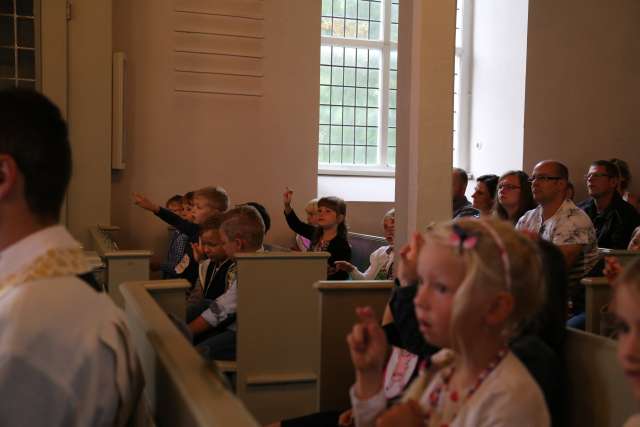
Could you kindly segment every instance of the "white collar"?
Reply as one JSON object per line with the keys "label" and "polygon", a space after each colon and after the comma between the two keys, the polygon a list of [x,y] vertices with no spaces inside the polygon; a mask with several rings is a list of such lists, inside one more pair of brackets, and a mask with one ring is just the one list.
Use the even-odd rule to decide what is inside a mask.
{"label": "white collar", "polygon": [[45,228],[27,236],[0,252],[0,282],[7,277],[23,270],[37,259],[53,249],[74,250],[81,250],[81,246],[69,233],[64,226],[56,225]]}

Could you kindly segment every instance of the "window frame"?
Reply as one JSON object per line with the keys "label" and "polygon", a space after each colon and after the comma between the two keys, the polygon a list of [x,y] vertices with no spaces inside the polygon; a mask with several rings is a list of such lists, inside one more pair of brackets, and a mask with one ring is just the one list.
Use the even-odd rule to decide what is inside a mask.
{"label": "window frame", "polygon": [[[391,52],[398,49],[398,42],[391,42],[391,26],[392,0],[381,0],[382,4],[381,29],[381,40],[356,39],[321,35],[321,48],[325,46],[331,46],[373,49],[380,50],[381,59],[378,116],[378,165],[335,164],[321,163],[318,159],[318,175],[372,176],[379,177],[395,177],[395,166],[388,166],[388,143],[390,64]],[[320,125],[318,122],[318,130]]]}

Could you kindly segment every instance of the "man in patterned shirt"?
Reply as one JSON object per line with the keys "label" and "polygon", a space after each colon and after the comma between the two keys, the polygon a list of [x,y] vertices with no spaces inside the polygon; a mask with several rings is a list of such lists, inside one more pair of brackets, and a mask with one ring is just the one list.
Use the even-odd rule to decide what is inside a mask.
{"label": "man in patterned shirt", "polygon": [[584,287],[578,283],[593,267],[597,261],[597,243],[595,229],[589,217],[570,200],[566,198],[567,184],[569,180],[569,175],[567,167],[558,161],[546,160],[537,164],[534,168],[530,179],[533,196],[539,206],[525,213],[516,225],[516,229],[536,233],[542,238],[555,244],[562,251],[569,274],[569,292],[570,300],[573,304],[573,311],[577,316],[569,321],[570,325],[576,327],[584,327]]}

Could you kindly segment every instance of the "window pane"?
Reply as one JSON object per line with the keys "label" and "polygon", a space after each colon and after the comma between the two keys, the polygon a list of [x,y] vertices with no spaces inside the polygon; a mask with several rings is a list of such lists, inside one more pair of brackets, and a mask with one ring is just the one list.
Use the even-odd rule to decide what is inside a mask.
{"label": "window pane", "polygon": [[352,146],[343,146],[342,153],[342,163],[353,163],[354,161],[354,147]]}
{"label": "window pane", "polygon": [[334,18],[333,19],[332,35],[336,37],[344,37],[344,19]]}
{"label": "window pane", "polygon": [[355,105],[355,89],[353,88],[345,88],[344,91],[344,97],[343,102],[344,100],[344,105],[348,105],[352,106]]}
{"label": "window pane", "polygon": [[329,86],[320,85],[320,103],[323,104],[330,104],[331,98],[331,90]]}
{"label": "window pane", "polygon": [[331,90],[331,104],[334,105],[342,105],[343,101],[343,88],[341,87],[337,87],[333,86]]}
{"label": "window pane", "polygon": [[369,31],[369,23],[366,21],[358,21],[357,32],[357,38],[366,39],[368,39]]}
{"label": "window pane", "polygon": [[322,16],[331,16],[332,14],[332,0],[322,0]]}
{"label": "window pane", "polygon": [[344,86],[356,86],[356,69],[354,68],[345,68],[344,71],[344,78],[343,82]]}
{"label": "window pane", "polygon": [[346,17],[349,18],[356,19],[357,17],[357,8],[358,4],[357,0],[346,0]]}
{"label": "window pane", "polygon": [[378,50],[370,50],[369,53],[369,68],[375,69],[379,69],[380,67],[380,58],[381,52]]}
{"label": "window pane", "polygon": [[326,106],[321,106],[320,108],[319,123],[322,124],[329,124],[330,122],[330,107]]}
{"label": "window pane", "polygon": [[363,107],[367,105],[367,90],[363,88],[357,88],[356,91],[356,105],[359,106],[363,106]]}
{"label": "window pane", "polygon": [[342,149],[341,145],[331,145],[330,152],[330,163],[335,164],[340,164],[342,160]]}
{"label": "window pane", "polygon": [[366,69],[357,69],[356,76],[356,86],[361,87],[367,87],[368,73]]}
{"label": "window pane", "polygon": [[392,50],[390,53],[390,69],[393,70],[397,70],[397,52],[396,50]]}
{"label": "window pane", "polygon": [[368,56],[369,52],[368,49],[364,49],[360,48],[358,49],[357,50],[357,67],[367,68],[368,66]]}
{"label": "window pane", "polygon": [[350,67],[355,67],[356,65],[356,48],[345,48],[345,66]]}
{"label": "window pane", "polygon": [[319,128],[319,140],[320,144],[329,144],[330,138],[330,127],[326,125],[320,125]]}
{"label": "window pane", "polygon": [[26,16],[34,16],[33,5],[33,0],[16,0],[16,13],[17,15]]}
{"label": "window pane", "polygon": [[396,111],[395,109],[391,109],[390,108],[389,113],[388,123],[390,127],[395,127],[396,125]]}
{"label": "window pane", "polygon": [[376,89],[369,89],[368,92],[368,106],[371,107],[378,107],[378,92],[380,92]]}
{"label": "window pane", "polygon": [[354,152],[355,150],[355,163],[359,165],[363,165],[364,164],[366,159],[365,154],[366,156],[366,151],[365,147],[360,147],[356,146]]}
{"label": "window pane", "polygon": [[372,2],[370,5],[370,19],[373,21],[381,21],[381,3],[379,2]]}
{"label": "window pane", "polygon": [[324,46],[321,46],[321,58],[320,63],[323,65],[331,65],[331,50],[332,50],[331,46],[326,45],[322,45]]}
{"label": "window pane", "polygon": [[373,127],[368,127],[367,130],[367,145],[370,146],[376,146],[378,137],[377,128]]}
{"label": "window pane", "polygon": [[341,67],[337,67],[333,66],[335,67],[331,67],[331,84],[334,85],[342,85],[343,83],[343,68]]}
{"label": "window pane", "polygon": [[367,108],[367,116],[368,114],[367,121],[367,125],[370,126],[377,126],[378,124],[378,109],[376,108]]}
{"label": "window pane", "polygon": [[343,110],[343,123],[346,125],[354,125],[355,115],[355,111],[353,107],[345,107]]}
{"label": "window pane", "polygon": [[332,65],[335,66],[342,66],[344,63],[344,50],[342,47],[338,47],[334,46],[332,52]]}
{"label": "window pane", "polygon": [[352,126],[344,126],[343,129],[343,145],[353,145],[354,143],[354,138],[355,128]]}
{"label": "window pane", "polygon": [[14,50],[7,48],[0,48],[0,77],[15,77],[15,63]]}
{"label": "window pane", "polygon": [[396,165],[396,148],[394,147],[389,147],[387,151],[387,165],[391,167],[395,167]]}
{"label": "window pane", "polygon": [[6,79],[0,78],[0,89],[5,89],[14,88],[16,85],[15,80],[11,79]]}
{"label": "window pane", "polygon": [[332,18],[328,17],[323,17],[321,20],[321,35],[324,36],[331,36],[332,34]]}
{"label": "window pane", "polygon": [[330,136],[332,145],[333,144],[340,144],[342,140],[342,127],[340,126],[331,126],[331,136]]}
{"label": "window pane", "polygon": [[366,108],[356,108],[355,111],[355,117],[356,115],[355,121],[357,126],[366,126]]}
{"label": "window pane", "polygon": [[331,107],[331,124],[334,125],[338,125],[342,124],[342,107]]}
{"label": "window pane", "polygon": [[348,38],[357,38],[357,33],[358,25],[356,20],[348,20],[348,18],[345,22],[345,37]]}
{"label": "window pane", "polygon": [[366,145],[366,128],[364,127],[356,127],[355,130],[355,145],[359,145],[362,146]]}
{"label": "window pane", "polygon": [[319,162],[322,163],[328,163],[329,161],[329,146],[327,145],[321,145],[319,151]]}
{"label": "window pane", "polygon": [[320,83],[323,84],[330,84],[331,82],[331,68],[328,66],[321,66],[320,73]]}
{"label": "window pane", "polygon": [[333,16],[339,16],[344,17],[345,15],[345,0],[334,0],[333,3]]}
{"label": "window pane", "polygon": [[379,40],[381,37],[381,30],[380,23],[375,22],[371,22],[369,25],[369,39],[375,40]]}
{"label": "window pane", "polygon": [[14,14],[12,13],[14,12],[13,5],[13,0],[0,0],[0,13]]}
{"label": "window pane", "polygon": [[368,75],[368,86],[372,88],[379,88],[379,74],[380,76],[379,70],[369,70]]}
{"label": "window pane", "polygon": [[367,165],[374,165],[378,163],[378,153],[376,149],[374,148],[368,147],[367,150]]}
{"label": "window pane", "polygon": [[395,90],[390,90],[389,93],[389,108],[397,108],[397,91]]}
{"label": "window pane", "polygon": [[0,45],[7,46],[13,46],[14,42],[14,24],[13,17],[7,16],[0,16]]}
{"label": "window pane", "polygon": [[358,4],[358,17],[361,19],[365,19],[363,20],[369,19],[369,9],[370,1],[366,0],[360,0]]}
{"label": "window pane", "polygon": [[391,128],[391,126],[388,130],[388,132],[387,143],[388,147],[395,147],[396,145],[396,128]]}
{"label": "window pane", "polygon": [[390,38],[391,42],[397,43],[398,41],[398,24],[391,24],[391,31]]}
{"label": "window pane", "polygon": [[27,18],[18,18],[17,23],[17,32],[18,46],[25,47],[35,47],[35,39],[34,20]]}
{"label": "window pane", "polygon": [[389,85],[391,89],[397,89],[397,71],[390,71],[390,78]]}

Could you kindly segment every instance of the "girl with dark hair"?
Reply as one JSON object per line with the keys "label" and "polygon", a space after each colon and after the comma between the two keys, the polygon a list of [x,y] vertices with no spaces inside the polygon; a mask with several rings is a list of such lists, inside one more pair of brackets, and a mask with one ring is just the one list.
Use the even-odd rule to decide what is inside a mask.
{"label": "girl with dark hair", "polygon": [[498,179],[497,175],[482,175],[476,179],[476,185],[474,193],[472,195],[473,203],[473,207],[480,211],[480,216],[484,216],[491,215],[495,202],[496,188],[498,183]]}
{"label": "girl with dark hair", "polygon": [[528,175],[522,171],[509,171],[502,175],[498,182],[498,191],[495,211],[497,216],[502,219],[510,221],[515,225],[521,216],[526,212],[536,207],[531,190],[531,187],[528,181]]}
{"label": "girl with dark hair", "polygon": [[351,250],[348,240],[346,221],[346,203],[338,197],[324,197],[318,200],[317,219],[317,226],[306,224],[297,217],[291,206],[293,191],[287,188],[283,196],[286,221],[290,228],[299,235],[311,240],[311,246],[310,251],[325,251],[330,253],[328,264],[327,280],[348,280],[350,275],[345,271],[339,271],[335,265],[335,261],[351,261]]}

